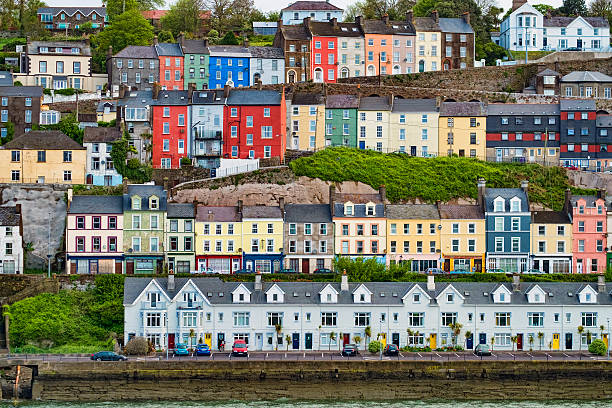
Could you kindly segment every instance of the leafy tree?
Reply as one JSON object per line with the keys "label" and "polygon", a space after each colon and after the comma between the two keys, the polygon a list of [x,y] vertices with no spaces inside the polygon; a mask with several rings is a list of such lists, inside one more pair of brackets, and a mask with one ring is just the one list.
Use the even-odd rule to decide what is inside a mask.
{"label": "leafy tree", "polygon": [[541,351],[543,344],[544,334],[543,332],[539,332],[538,331],[537,336],[539,340],[539,345]]}
{"label": "leafy tree", "polygon": [[286,351],[288,351],[291,340],[291,337],[288,333],[285,337],[286,345]]}
{"label": "leafy tree", "polygon": [[516,336],[511,336],[512,347],[512,351],[514,352],[515,346],[518,340],[518,337]]}
{"label": "leafy tree", "polygon": [[534,7],[534,8],[544,15],[545,15],[549,12],[553,13],[552,12],[556,9],[554,7],[548,4],[536,4],[532,6]]}
{"label": "leafy tree", "polygon": [[107,13],[111,22],[112,22],[115,17],[127,11],[134,10],[140,11],[141,10],[149,10],[156,9],[165,5],[165,0],[108,0],[105,2],[107,9]]}
{"label": "leafy tree", "polygon": [[100,53],[105,53],[109,46],[112,46],[114,54],[129,45],[149,45],[152,41],[154,37],[153,28],[149,22],[143,17],[138,10],[130,10],[117,16],[111,24],[98,34],[92,37],[92,43],[96,46]]}
{"label": "leafy tree", "polygon": [[200,32],[202,28],[201,16],[201,11],[204,7],[202,0],[179,0],[174,4],[173,4],[168,12],[161,20],[161,25],[164,30],[170,30],[176,38],[181,32],[196,33]]}
{"label": "leafy tree", "polygon": [[358,349],[362,339],[361,336],[357,335],[358,336],[354,336],[354,341],[356,345],[357,349]]}
{"label": "leafy tree", "polygon": [[577,327],[577,331],[579,335],[578,337],[579,345],[579,351],[581,351],[582,339],[582,334],[584,331],[584,326],[581,325]]}
{"label": "leafy tree", "polygon": [[612,0],[593,0],[589,7],[589,15],[596,17],[605,17],[608,21],[612,27]]}
{"label": "leafy tree", "polygon": [[559,8],[559,12],[565,15],[570,16],[576,16],[583,15],[583,16],[587,14],[587,8],[584,0],[563,0],[563,6]]}
{"label": "leafy tree", "polygon": [[276,338],[277,336],[276,343],[276,350],[278,350],[279,340],[282,341],[282,328],[281,324],[276,324],[275,326]]}
{"label": "leafy tree", "polygon": [[472,332],[468,330],[468,331],[465,332],[466,350],[467,348],[467,340],[471,338],[472,336]]}
{"label": "leafy tree", "polygon": [[175,43],[175,38],[172,31],[168,30],[163,30],[158,33],[158,41],[161,42]]}
{"label": "leafy tree", "polygon": [[496,64],[497,59],[503,60],[507,55],[507,50],[500,46],[490,41],[486,42],[478,41],[475,45],[476,59],[480,59],[484,58],[487,65],[491,66]]}
{"label": "leafy tree", "polygon": [[453,343],[456,347],[457,346],[457,342],[462,329],[463,325],[459,323],[453,323],[449,324],[449,328],[450,328],[453,334]]}
{"label": "leafy tree", "polygon": [[114,166],[118,173],[131,182],[138,183],[146,182],[151,180],[152,172],[151,167],[143,165],[135,158],[127,160],[128,153],[137,153],[134,147],[129,146],[127,133],[125,133],[121,140],[114,142],[111,152],[111,157],[113,160]]}
{"label": "leafy tree", "polygon": [[203,0],[205,9],[210,11],[211,15],[208,23],[211,29],[217,30],[217,32],[224,33],[231,30],[251,30],[252,16],[257,16],[254,6],[253,0]]}
{"label": "leafy tree", "polygon": [[379,353],[382,347],[382,345],[380,341],[374,340],[375,341],[371,341],[368,346],[368,351],[371,353]]}
{"label": "leafy tree", "polygon": [[55,130],[60,131],[74,140],[81,145],[83,141],[84,130],[79,128],[79,123],[74,112],[63,117],[57,124],[47,125],[34,126],[35,129],[46,130]]}
{"label": "leafy tree", "polygon": [[210,42],[214,44],[218,43],[219,39],[219,33],[217,30],[213,29],[211,29],[208,33],[208,38]]}
{"label": "leafy tree", "polygon": [[92,22],[88,21],[80,25],[78,31],[84,34],[91,34],[95,32]]}
{"label": "leafy tree", "polygon": [[234,34],[233,31],[228,31],[227,33],[218,43],[222,45],[239,45],[240,43],[238,39]]}

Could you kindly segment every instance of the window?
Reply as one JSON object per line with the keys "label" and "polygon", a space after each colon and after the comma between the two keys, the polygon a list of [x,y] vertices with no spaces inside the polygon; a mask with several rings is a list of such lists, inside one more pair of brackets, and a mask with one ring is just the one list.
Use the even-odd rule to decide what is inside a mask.
{"label": "window", "polygon": [[281,312],[268,312],[267,315],[267,320],[268,326],[272,326],[274,327],[278,325],[278,326],[282,326],[283,317],[283,313]]}
{"label": "window", "polygon": [[501,327],[509,327],[510,325],[510,318],[511,314],[508,312],[496,312],[495,314],[495,318],[496,326]]}
{"label": "window", "polygon": [[335,327],[337,324],[337,312],[322,312],[321,315],[321,326],[326,327]]}
{"label": "window", "polygon": [[366,327],[370,325],[370,313],[366,312],[357,312],[359,313],[354,313],[354,325],[357,327]]}
{"label": "window", "polygon": [[[424,313],[422,312],[409,312],[408,315],[408,325],[414,327],[420,327],[424,326]],[[417,294],[415,294],[415,296],[420,296]]]}
{"label": "window", "polygon": [[529,326],[534,327],[540,327],[544,326],[544,313],[542,312],[528,312],[528,322]]}
{"label": "window", "polygon": [[589,327],[596,327],[597,323],[597,313],[593,312],[582,312],[581,315],[582,326]]}
{"label": "window", "polygon": [[[250,324],[250,312],[233,312],[233,322],[234,326],[243,327],[248,327]],[[241,298],[244,294],[240,294]]]}
{"label": "window", "polygon": [[455,312],[442,312],[441,315],[441,325],[447,327],[452,324],[455,324],[457,320],[457,313]]}

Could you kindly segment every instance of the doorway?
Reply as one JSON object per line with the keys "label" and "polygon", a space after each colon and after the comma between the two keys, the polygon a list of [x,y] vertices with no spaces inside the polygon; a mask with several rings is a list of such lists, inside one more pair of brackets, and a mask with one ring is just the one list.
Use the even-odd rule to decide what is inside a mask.
{"label": "doorway", "polygon": [[256,350],[261,351],[263,348],[263,334],[261,333],[256,333]]}
{"label": "doorway", "polygon": [[399,349],[400,343],[400,334],[398,333],[392,333],[392,344],[396,345]]}
{"label": "doorway", "polygon": [[305,273],[310,273],[309,259],[307,258],[303,258],[302,261],[302,271],[300,272],[307,274]]}
{"label": "doorway", "polygon": [[174,349],[175,347],[175,334],[173,333],[169,333],[168,336],[168,349]]}
{"label": "doorway", "polygon": [[469,350],[473,349],[473,334],[470,335],[470,336],[466,338],[466,349]]}
{"label": "doorway", "polygon": [[305,333],[305,349],[310,350],[312,349],[312,333]]}
{"label": "doorway", "polygon": [[350,334],[348,333],[343,333],[343,346],[350,343]]}
{"label": "doorway", "polygon": [[365,141],[359,141],[359,149],[360,149],[364,150],[365,148]]}
{"label": "doorway", "polygon": [[486,333],[480,333],[479,336],[479,344],[487,344],[487,342]]}
{"label": "doorway", "polygon": [[300,346],[300,342],[299,333],[293,333],[292,336],[292,347],[294,350],[298,350]]}
{"label": "doorway", "polygon": [[436,335],[435,333],[431,333],[430,336],[430,347],[432,350],[437,348],[436,345]]}
{"label": "doorway", "polygon": [[225,337],[224,333],[218,333],[217,338],[217,343],[219,350],[221,347],[221,346],[225,341]]}
{"label": "doorway", "polygon": [[568,350],[572,350],[573,346],[573,344],[572,333],[566,333],[565,336],[565,349]]}
{"label": "doorway", "polygon": [[521,333],[517,334],[517,350],[523,350],[523,335],[524,334]]}
{"label": "doorway", "polygon": [[559,333],[553,333],[552,349],[555,350],[559,350],[560,337]]}

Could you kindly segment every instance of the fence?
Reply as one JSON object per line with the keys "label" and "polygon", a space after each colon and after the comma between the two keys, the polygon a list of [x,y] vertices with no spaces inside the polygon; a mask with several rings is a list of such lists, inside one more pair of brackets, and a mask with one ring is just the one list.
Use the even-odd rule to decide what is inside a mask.
{"label": "fence", "polygon": [[222,159],[221,165],[216,171],[214,178],[224,177],[237,174],[258,170],[259,168],[259,160],[250,160],[247,162],[241,162],[242,164],[235,165],[231,166],[230,163],[226,163]]}

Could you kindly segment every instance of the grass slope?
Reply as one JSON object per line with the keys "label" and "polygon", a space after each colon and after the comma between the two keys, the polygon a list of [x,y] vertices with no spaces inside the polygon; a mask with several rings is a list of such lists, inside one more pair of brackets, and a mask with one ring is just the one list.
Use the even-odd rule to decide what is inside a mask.
{"label": "grass slope", "polygon": [[564,191],[570,187],[574,193],[589,194],[592,190],[578,189],[570,186],[565,169],[558,167],[545,167],[535,164],[505,163],[493,163],[470,158],[451,157],[421,158],[400,154],[385,154],[370,150],[363,150],[341,147],[323,149],[311,156],[298,159],[289,164],[296,176],[305,176],[330,181],[360,181],[377,189],[381,184],[386,186],[388,199],[393,202],[417,198],[434,204],[437,200],[446,201],[454,198],[477,197],[477,180],[480,176],[485,179],[488,187],[519,187],[521,180],[530,180],[529,195],[531,202],[538,203],[559,211],[563,204]]}

